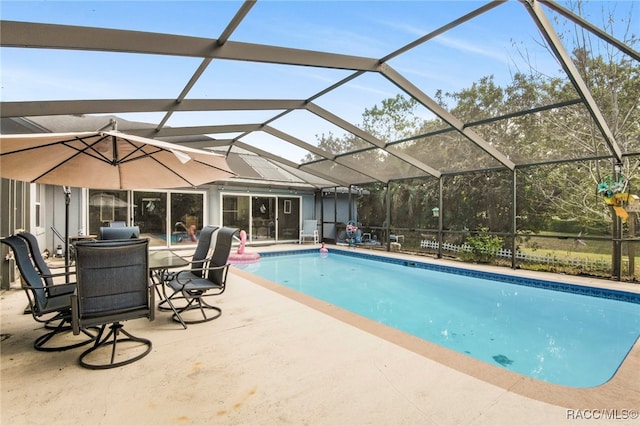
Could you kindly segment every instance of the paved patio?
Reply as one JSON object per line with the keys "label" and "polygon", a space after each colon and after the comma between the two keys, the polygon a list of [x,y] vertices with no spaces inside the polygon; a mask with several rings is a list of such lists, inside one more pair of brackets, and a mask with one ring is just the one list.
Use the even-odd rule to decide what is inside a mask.
{"label": "paved patio", "polygon": [[[136,320],[126,323],[127,329],[154,342],[151,354],[136,363],[117,369],[102,371],[85,370],[76,363],[82,349],[53,353],[36,352],[32,341],[43,332],[30,316],[22,314],[26,301],[23,290],[13,289],[1,292],[2,335],[1,356],[1,425],[116,425],[207,424],[244,425],[502,425],[575,424],[576,410],[640,409],[640,343],[636,345],[612,384],[576,393],[568,388],[546,385],[515,375],[500,376],[503,370],[448,351],[442,351],[409,336],[378,327],[358,317],[232,268],[227,291],[219,299],[223,317],[209,323],[191,325],[186,331],[165,312],[157,312],[156,321]],[[601,286],[621,286],[637,291],[637,285],[600,281]],[[561,401],[566,394],[564,406],[542,401]]]}

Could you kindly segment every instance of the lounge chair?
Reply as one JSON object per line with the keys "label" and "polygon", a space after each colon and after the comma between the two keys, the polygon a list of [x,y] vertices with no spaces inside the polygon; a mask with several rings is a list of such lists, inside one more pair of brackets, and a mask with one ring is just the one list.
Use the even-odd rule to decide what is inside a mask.
{"label": "lounge chair", "polygon": [[303,220],[303,226],[300,232],[299,244],[303,244],[307,238],[312,238],[315,245],[319,242],[319,235],[317,227],[317,220]]}

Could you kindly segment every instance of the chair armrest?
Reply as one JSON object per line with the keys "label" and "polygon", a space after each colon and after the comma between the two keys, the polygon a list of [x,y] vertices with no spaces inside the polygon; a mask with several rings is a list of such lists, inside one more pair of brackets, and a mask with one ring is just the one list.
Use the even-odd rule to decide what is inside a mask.
{"label": "chair armrest", "polygon": [[191,279],[187,279],[186,281],[181,281],[180,278],[181,274],[184,275],[185,273],[189,273],[194,269],[184,269],[186,270],[179,271],[176,273],[174,273],[173,278],[172,276],[171,280],[175,280],[178,284],[182,285],[183,287],[190,282],[191,282]]}
{"label": "chair armrest", "polygon": [[228,264],[217,266],[209,266],[201,268],[195,268],[182,270],[177,272],[172,279],[175,279],[178,284],[185,285],[192,281],[188,279],[184,282],[180,280],[180,275],[183,274],[190,273],[194,271],[200,271],[204,272],[212,270],[220,270],[228,268],[230,265],[230,263],[226,263]]}
{"label": "chair armrest", "polygon": [[65,284],[58,284],[51,286],[46,286],[47,291],[50,296],[57,296],[69,294],[75,292],[76,288],[76,283],[67,283]]}
{"label": "chair armrest", "polygon": [[58,273],[42,274],[40,275],[44,278],[53,278],[57,277],[70,276],[75,275],[75,271],[71,272],[62,272]]}

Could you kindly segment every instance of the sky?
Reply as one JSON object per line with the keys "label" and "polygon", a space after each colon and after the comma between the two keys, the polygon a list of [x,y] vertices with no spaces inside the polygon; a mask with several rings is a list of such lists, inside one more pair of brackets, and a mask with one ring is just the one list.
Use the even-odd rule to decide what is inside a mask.
{"label": "sky", "polygon": [[[232,41],[266,44],[376,58],[380,58],[485,3],[477,1],[289,1],[259,0],[231,37]],[[0,48],[0,96],[3,101],[19,101],[85,99],[176,99],[202,59],[112,53]],[[557,76],[560,67],[542,45],[540,35],[522,4],[516,1],[510,1],[390,61],[390,65],[432,98],[437,91],[454,92],[467,88],[484,76],[493,75],[498,84],[507,84],[514,72],[527,70],[532,63],[538,71]],[[1,0],[0,17],[7,20],[101,27],[217,38],[242,4],[237,1],[21,1]],[[306,99],[348,75],[350,71],[226,61],[212,61],[187,98],[277,98]],[[364,111],[399,93],[398,89],[379,74],[367,74],[316,101],[318,105],[358,125]],[[175,113],[167,124],[171,126],[262,122],[275,114],[272,110],[240,113]],[[316,140],[316,135],[330,132],[340,135],[342,131],[308,113],[291,113],[273,126],[309,142]],[[600,26],[610,10],[617,18],[632,15],[633,28],[639,28],[637,5],[630,1],[610,2],[588,2],[585,18]],[[263,134],[256,134],[244,140],[264,149],[276,143]],[[164,113],[122,115],[130,120],[158,122]],[[297,162],[305,152],[294,150],[284,156]],[[616,37],[624,38],[621,21],[615,20]],[[433,117],[425,108],[415,112],[422,118]],[[561,16],[557,23],[559,31],[567,29]]]}

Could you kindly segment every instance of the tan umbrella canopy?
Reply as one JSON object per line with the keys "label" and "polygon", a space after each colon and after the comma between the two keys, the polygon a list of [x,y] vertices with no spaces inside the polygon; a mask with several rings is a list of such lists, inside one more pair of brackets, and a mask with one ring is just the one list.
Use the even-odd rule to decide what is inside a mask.
{"label": "tan umbrella canopy", "polygon": [[193,187],[229,177],[234,175],[227,164],[225,157],[214,153],[147,138],[127,134],[114,130],[93,132],[0,135],[0,177],[23,181],[77,187],[109,189],[137,189]]}
{"label": "tan umbrella canopy", "polygon": [[[0,176],[9,179],[46,184],[61,185],[65,187],[65,245],[69,240],[69,210],[70,190],[66,187],[77,187],[111,189],[143,189],[193,187],[235,175],[228,166],[225,157],[214,153],[190,148],[161,141],[125,134],[114,129],[109,131],[5,135],[0,135]],[[65,267],[69,269],[69,248],[65,252]]]}

